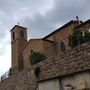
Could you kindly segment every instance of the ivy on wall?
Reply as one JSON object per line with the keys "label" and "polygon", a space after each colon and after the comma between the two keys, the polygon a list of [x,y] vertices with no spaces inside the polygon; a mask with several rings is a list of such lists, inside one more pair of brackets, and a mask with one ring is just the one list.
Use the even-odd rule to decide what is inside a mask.
{"label": "ivy on wall", "polygon": [[86,42],[90,41],[90,32],[87,30],[84,31],[86,32],[83,32],[79,30],[74,30],[72,34],[72,36],[71,34],[68,38],[68,43],[70,47],[74,47],[80,44],[82,44]]}
{"label": "ivy on wall", "polygon": [[46,56],[43,54],[42,53],[33,51],[29,57],[30,63],[32,65],[45,59],[46,59]]}

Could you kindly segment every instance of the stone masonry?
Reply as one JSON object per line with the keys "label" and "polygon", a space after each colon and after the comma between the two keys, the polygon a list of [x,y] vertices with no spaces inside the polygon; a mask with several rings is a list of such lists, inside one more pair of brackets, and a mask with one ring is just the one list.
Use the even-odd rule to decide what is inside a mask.
{"label": "stone masonry", "polygon": [[[56,78],[60,78],[66,75],[69,75],[82,72],[87,71],[89,70],[90,72],[90,42],[83,44],[79,46],[68,50],[62,53],[60,53],[56,56],[42,61],[36,64],[25,69],[20,72],[13,75],[12,75],[6,79],[0,82],[0,90],[36,90],[37,88],[38,82],[50,79]],[[35,75],[34,74],[34,68],[38,66],[40,67],[40,73],[38,78],[37,79]]]}

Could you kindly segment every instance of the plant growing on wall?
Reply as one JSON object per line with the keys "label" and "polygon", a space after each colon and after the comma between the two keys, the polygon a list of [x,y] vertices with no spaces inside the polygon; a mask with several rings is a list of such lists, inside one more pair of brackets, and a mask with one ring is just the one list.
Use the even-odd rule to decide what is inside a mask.
{"label": "plant growing on wall", "polygon": [[35,76],[38,77],[40,72],[40,67],[39,66],[35,68],[34,71]]}
{"label": "plant growing on wall", "polygon": [[90,41],[90,32],[86,30],[85,32],[84,41],[85,42]]}
{"label": "plant growing on wall", "polygon": [[[90,32],[87,30],[84,31],[86,32],[82,32],[79,30],[74,30],[72,34],[72,36],[71,34],[68,38],[68,43],[70,47],[74,47],[85,42],[90,41]],[[84,34],[83,35],[83,33],[84,33]]]}
{"label": "plant growing on wall", "polygon": [[43,54],[42,53],[33,51],[29,57],[31,65],[32,65],[45,59],[46,59],[46,56]]}

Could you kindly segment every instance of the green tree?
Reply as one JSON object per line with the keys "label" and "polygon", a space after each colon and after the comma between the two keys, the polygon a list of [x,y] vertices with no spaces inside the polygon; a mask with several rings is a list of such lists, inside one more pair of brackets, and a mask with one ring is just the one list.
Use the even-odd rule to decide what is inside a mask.
{"label": "green tree", "polygon": [[[84,31],[86,32],[82,32],[79,30],[74,30],[72,34],[72,36],[71,34],[68,38],[68,43],[70,47],[74,47],[85,42],[90,41],[90,32],[87,30]],[[83,35],[83,33],[84,33],[84,34]]]}

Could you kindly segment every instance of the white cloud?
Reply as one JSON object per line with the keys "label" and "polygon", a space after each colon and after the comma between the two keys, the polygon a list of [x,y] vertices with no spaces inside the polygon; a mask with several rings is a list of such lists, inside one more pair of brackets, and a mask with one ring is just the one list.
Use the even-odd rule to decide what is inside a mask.
{"label": "white cloud", "polygon": [[[0,76],[8,70],[11,66],[11,60],[10,62],[11,58],[10,53],[11,55],[10,48],[10,44],[9,44],[5,47],[6,51],[3,55],[0,55]],[[2,49],[2,51],[3,51],[3,50]]]}
{"label": "white cloud", "polygon": [[[41,12],[45,12],[49,7],[50,9],[50,4],[52,4],[48,2],[51,0],[39,0],[37,1],[39,2],[35,3],[36,0],[22,0],[24,1],[20,0],[4,0],[2,1],[0,0],[0,75],[5,72],[10,68],[11,64],[11,54],[10,50],[11,52],[10,43],[10,29],[16,24],[23,18],[28,17],[32,18],[35,13],[40,11]],[[48,8],[46,7],[49,6]]]}
{"label": "white cloud", "polygon": [[52,31],[56,29],[55,28],[62,25],[67,22],[67,21],[72,19],[76,16],[78,15],[82,20],[85,20],[90,18],[90,0],[57,0],[0,0],[0,73],[5,72],[10,66],[11,55],[10,52],[10,30],[13,26],[19,22],[20,24],[26,26],[28,29],[28,35],[34,38],[38,37],[42,37],[46,35]]}

